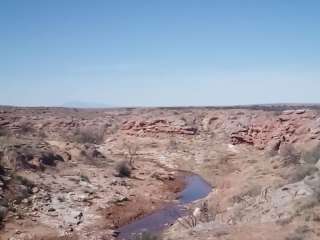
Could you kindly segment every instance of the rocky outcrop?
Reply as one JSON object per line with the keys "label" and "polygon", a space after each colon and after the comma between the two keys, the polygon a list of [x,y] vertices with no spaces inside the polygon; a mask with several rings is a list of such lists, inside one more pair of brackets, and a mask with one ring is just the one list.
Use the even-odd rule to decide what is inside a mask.
{"label": "rocky outcrop", "polygon": [[236,145],[239,144],[247,144],[252,145],[260,149],[264,149],[271,144],[279,147],[280,143],[294,143],[298,141],[302,142],[308,140],[316,139],[320,140],[320,124],[315,115],[312,111],[302,110],[297,110],[293,111],[283,111],[279,116],[259,117],[253,118],[248,124],[232,132],[230,136],[232,144]]}
{"label": "rocky outcrop", "polygon": [[188,126],[179,122],[171,121],[164,119],[155,119],[157,120],[146,121],[140,120],[127,121],[123,122],[123,124],[121,130],[125,132],[126,134],[131,135],[143,136],[149,134],[158,134],[163,133],[170,134],[193,135],[197,134],[197,128]]}

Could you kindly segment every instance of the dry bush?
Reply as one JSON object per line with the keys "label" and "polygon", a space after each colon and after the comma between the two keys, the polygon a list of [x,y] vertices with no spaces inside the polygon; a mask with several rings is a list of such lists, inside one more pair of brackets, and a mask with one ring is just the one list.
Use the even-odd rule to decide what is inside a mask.
{"label": "dry bush", "polygon": [[90,180],[88,176],[82,173],[80,175],[80,181],[81,181],[85,182],[90,183]]}
{"label": "dry bush", "polygon": [[46,133],[46,132],[42,129],[38,131],[38,135],[40,139],[44,139],[48,137]]}
{"label": "dry bush", "polygon": [[243,201],[248,201],[245,199],[250,198],[254,198],[260,194],[261,194],[262,190],[262,187],[259,185],[251,185],[249,188],[242,192],[232,197],[232,200],[233,204],[242,202]]}
{"label": "dry bush", "polygon": [[204,201],[199,208],[194,209],[194,211],[188,211],[183,217],[178,213],[176,214],[180,217],[176,220],[181,226],[187,229],[193,228],[197,226],[200,223],[206,223],[211,222],[215,220],[216,212],[218,211],[210,211],[209,209],[208,202]]}
{"label": "dry bush", "polygon": [[19,125],[20,129],[19,127],[18,133],[24,135],[34,132],[34,128],[33,128],[32,124],[26,121],[22,122]]}
{"label": "dry bush", "polygon": [[0,128],[0,137],[8,136],[9,134],[8,130],[4,128]]}
{"label": "dry bush", "polygon": [[15,181],[31,189],[33,187],[36,185],[34,182],[27,178],[23,176],[15,174],[14,177],[13,175]]}
{"label": "dry bush", "polygon": [[311,230],[307,225],[301,225],[303,226],[298,226],[293,233],[291,233],[288,237],[287,235],[286,240],[302,240],[307,239],[306,236]]}
{"label": "dry bush", "polygon": [[233,172],[237,170],[237,168],[233,162],[233,155],[229,153],[221,152],[216,152],[217,163],[215,167],[222,173],[224,174],[228,174]]}
{"label": "dry bush", "polygon": [[178,143],[177,139],[174,134],[170,134],[169,139],[168,145],[167,146],[167,150],[170,151],[177,151],[178,149]]}
{"label": "dry bush", "polygon": [[308,164],[304,165],[302,165],[297,167],[294,171],[288,174],[285,178],[288,179],[288,183],[293,183],[298,182],[302,180],[307,176],[309,176],[313,174],[318,171],[318,167],[317,169],[314,165]]}
{"label": "dry bush", "polygon": [[131,142],[124,142],[123,145],[124,150],[125,148],[126,154],[125,152],[128,161],[131,168],[135,168],[134,165],[136,157],[138,154],[139,149],[138,145],[135,144]]}
{"label": "dry bush", "polygon": [[287,166],[291,164],[298,164],[300,160],[301,156],[301,155],[293,145],[289,144],[283,144],[285,145],[281,145],[280,150],[280,155],[282,158],[282,160],[283,166]]}
{"label": "dry bush", "polygon": [[0,150],[2,147],[2,149],[8,146],[15,145],[13,144],[18,144],[22,141],[18,139],[14,137],[13,137],[6,135],[8,136],[0,136]]}
{"label": "dry bush", "polygon": [[178,143],[177,143],[176,139],[172,138],[170,138],[167,149],[169,150],[167,151],[177,151],[178,147]]}
{"label": "dry bush", "polygon": [[178,218],[177,220],[180,225],[186,229],[188,229],[193,228],[197,226],[199,222],[197,218],[191,213],[186,216],[182,218]]}
{"label": "dry bush", "polygon": [[10,168],[15,171],[17,166],[16,157],[14,152],[7,149],[12,149],[12,146],[17,145],[25,144],[25,142],[24,140],[20,138],[16,138],[15,136],[3,136],[1,137],[0,138],[0,155],[3,157],[0,157],[1,163],[3,167]]}
{"label": "dry bush", "polygon": [[112,134],[116,134],[120,128],[120,124],[117,121],[113,120],[115,121],[110,122],[112,123],[106,124],[106,133],[111,135]]}
{"label": "dry bush", "polygon": [[287,236],[285,240],[304,240],[305,239],[303,235],[298,234],[294,233],[290,234],[289,236]]}
{"label": "dry bush", "polygon": [[294,212],[292,216],[292,219],[299,216],[308,215],[308,212],[315,212],[314,209],[315,207],[319,206],[320,202],[318,196],[316,195],[314,195],[295,202],[294,204],[295,204],[293,208]]}
{"label": "dry bush", "polygon": [[317,145],[311,149],[307,151],[305,151],[303,152],[301,157],[304,162],[311,164],[316,164],[320,159],[320,144]]}
{"label": "dry bush", "polygon": [[269,146],[266,148],[266,152],[265,153],[267,157],[273,157],[277,155],[278,155],[281,144],[281,142],[279,139],[278,141],[274,141],[270,142]]}
{"label": "dry bush", "polygon": [[126,161],[122,161],[118,163],[115,168],[116,172],[119,177],[130,177],[131,175],[132,170],[128,162]]}
{"label": "dry bush", "polygon": [[88,143],[93,144],[101,144],[103,141],[104,140],[105,128],[98,128],[89,127],[85,128],[78,128],[75,132],[73,136],[73,140],[79,143],[84,144]]}

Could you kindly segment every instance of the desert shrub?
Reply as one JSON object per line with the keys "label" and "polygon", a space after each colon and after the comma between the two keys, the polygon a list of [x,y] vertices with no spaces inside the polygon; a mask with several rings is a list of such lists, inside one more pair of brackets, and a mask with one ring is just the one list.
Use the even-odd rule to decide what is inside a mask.
{"label": "desert shrub", "polygon": [[10,137],[9,138],[9,133],[6,129],[2,128],[0,128],[0,151],[4,149],[7,144],[8,146],[8,142]]}
{"label": "desert shrub", "polygon": [[293,183],[298,182],[302,180],[307,176],[309,176],[313,174],[319,170],[314,166],[309,164],[306,165],[299,166],[298,168],[297,168],[290,174],[288,176],[289,183]]}
{"label": "desert shrub", "polygon": [[128,162],[126,161],[123,161],[119,162],[116,166],[116,171],[118,176],[121,177],[130,177],[131,175],[131,168]]}
{"label": "desert shrub", "polygon": [[284,144],[286,145],[281,145],[280,150],[280,155],[282,158],[282,162],[284,166],[287,166],[291,164],[298,164],[300,159],[301,155],[293,145],[289,144]]}
{"label": "desert shrub", "polygon": [[259,185],[251,185],[249,188],[242,192],[232,197],[232,202],[235,203],[239,203],[246,200],[247,197],[252,198],[253,198],[259,195],[262,191],[262,187]]}
{"label": "desert shrub", "polygon": [[103,128],[79,128],[75,131],[73,139],[74,140],[79,143],[85,144],[86,143],[97,144],[101,144],[102,143],[104,139],[104,135],[105,131]]}
{"label": "desert shrub", "polygon": [[288,236],[287,236],[285,240],[304,240],[305,239],[304,236],[294,233],[292,234],[291,234]]}
{"label": "desert shrub", "polygon": [[44,139],[47,138],[47,135],[43,129],[41,129],[40,131],[39,129],[38,135],[40,139]]}
{"label": "desert shrub", "polygon": [[23,121],[25,122],[21,122],[19,125],[19,128],[18,133],[20,134],[24,134],[22,135],[32,133],[34,130],[33,126],[31,125],[32,124],[26,121]]}
{"label": "desert shrub", "polygon": [[278,155],[281,144],[281,142],[279,139],[278,141],[274,141],[270,142],[271,143],[267,146],[266,151],[265,153],[267,157],[273,157],[277,155]]}
{"label": "desert shrub", "polygon": [[178,149],[178,143],[177,138],[173,135],[175,134],[171,134],[169,138],[167,149],[169,151],[177,151]]}
{"label": "desert shrub", "polygon": [[318,144],[318,145],[307,151],[305,151],[303,152],[301,157],[303,161],[307,163],[314,164],[318,162],[319,159],[320,161],[320,144]]}
{"label": "desert shrub", "polygon": [[9,134],[7,129],[3,128],[0,128],[0,137],[3,137],[8,135]]}
{"label": "desert shrub", "polygon": [[111,123],[106,125],[106,133],[111,134],[115,134],[120,128],[120,126],[118,122],[114,121],[112,122]]}
{"label": "desert shrub", "polygon": [[90,180],[88,176],[84,174],[81,174],[80,176],[80,180],[84,182],[90,183]]}
{"label": "desert shrub", "polygon": [[295,212],[294,211],[293,217],[302,216],[302,215],[310,210],[314,212],[314,207],[318,206],[319,204],[319,199],[317,195],[314,195],[295,202],[294,204],[295,204],[293,208]]}
{"label": "desert shrub", "polygon": [[[5,174],[5,170],[3,162],[3,160],[4,154],[1,150],[0,148],[0,174],[1,175]],[[0,176],[0,180],[1,180],[1,176]]]}
{"label": "desert shrub", "polygon": [[14,178],[17,182],[21,184],[30,188],[34,187],[35,185],[36,184],[27,178],[23,176],[19,175],[15,175]]}
{"label": "desert shrub", "polygon": [[206,223],[214,221],[218,211],[218,209],[209,209],[208,201],[204,201],[200,206],[196,208],[192,211],[190,210],[182,214],[178,211],[176,211],[172,213],[174,216],[178,216],[177,222],[184,228],[186,229],[190,229],[195,227],[199,224],[202,223]]}
{"label": "desert shrub", "polygon": [[198,225],[199,221],[199,219],[191,213],[187,214],[186,216],[178,218],[177,222],[183,227],[186,229],[190,229],[196,227]]}
{"label": "desert shrub", "polygon": [[129,162],[128,162],[131,168],[136,168],[134,167],[135,163],[135,160],[138,154],[139,148],[139,146],[131,142],[124,142],[123,145],[123,149],[124,147],[126,154],[125,152],[126,157]]}
{"label": "desert shrub", "polygon": [[304,226],[298,226],[293,233],[292,233],[285,239],[288,240],[301,240],[306,239],[306,234],[311,231],[309,227],[306,225],[302,225]]}
{"label": "desert shrub", "polygon": [[140,234],[139,234],[134,237],[134,240],[160,240],[161,238],[159,236],[152,234],[148,232],[144,232]]}

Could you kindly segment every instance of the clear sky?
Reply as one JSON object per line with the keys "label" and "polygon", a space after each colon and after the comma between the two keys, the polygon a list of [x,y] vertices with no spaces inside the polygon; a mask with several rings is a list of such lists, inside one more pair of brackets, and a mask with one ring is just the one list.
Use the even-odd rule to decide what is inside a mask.
{"label": "clear sky", "polygon": [[66,102],[75,101],[101,103],[116,106],[165,106],[188,105],[223,105],[292,102],[314,103],[320,101],[320,1],[316,0],[149,0],[142,1],[137,0],[0,0],[0,104],[21,105],[60,105]]}

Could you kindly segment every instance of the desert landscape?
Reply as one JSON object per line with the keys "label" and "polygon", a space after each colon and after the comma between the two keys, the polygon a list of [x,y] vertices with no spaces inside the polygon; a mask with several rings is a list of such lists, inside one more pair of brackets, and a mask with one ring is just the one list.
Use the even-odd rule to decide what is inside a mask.
{"label": "desert landscape", "polygon": [[97,0],[83,1],[75,0],[0,0],[0,182],[0,240],[320,240],[320,30],[320,1],[238,0],[170,1],[130,0],[117,1]]}
{"label": "desert landscape", "polygon": [[[101,109],[0,107],[0,202],[1,240],[101,239],[178,240],[182,239],[213,240],[279,239],[292,240],[311,240],[320,238],[320,112],[317,106],[282,105],[220,108],[208,107],[160,108],[119,108]],[[152,230],[156,222],[147,219],[152,214],[167,222],[156,230]],[[136,226],[139,221],[148,222],[146,229],[135,232],[129,226]],[[190,187],[189,201],[183,201],[183,191]],[[169,206],[177,209],[182,209],[175,213],[164,207]],[[200,181],[191,187],[194,176]],[[125,236],[121,233],[125,228],[129,234]]]}

